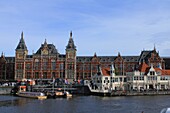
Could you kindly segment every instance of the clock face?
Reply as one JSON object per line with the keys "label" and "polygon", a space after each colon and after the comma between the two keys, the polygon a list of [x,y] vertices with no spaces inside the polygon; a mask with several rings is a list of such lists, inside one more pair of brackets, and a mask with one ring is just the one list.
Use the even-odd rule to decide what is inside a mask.
{"label": "clock face", "polygon": [[47,55],[48,53],[48,52],[45,48],[42,52],[43,55]]}
{"label": "clock face", "polygon": [[68,58],[74,58],[74,54],[73,53],[69,53],[68,56]]}

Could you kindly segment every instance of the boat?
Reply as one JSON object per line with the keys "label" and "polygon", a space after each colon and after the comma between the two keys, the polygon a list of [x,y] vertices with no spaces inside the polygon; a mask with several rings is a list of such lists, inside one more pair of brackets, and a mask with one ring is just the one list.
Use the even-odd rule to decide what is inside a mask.
{"label": "boat", "polygon": [[55,93],[55,97],[64,97],[64,92],[60,91],[56,91]]}
{"label": "boat", "polygon": [[67,98],[72,97],[72,94],[67,91],[64,92],[64,97],[69,97]]}
{"label": "boat", "polygon": [[48,99],[49,98],[57,98],[64,97],[64,92],[60,91],[49,91],[46,93]]}
{"label": "boat", "polygon": [[46,97],[45,94],[41,92],[20,92],[16,93],[17,95],[17,96],[30,98],[43,99],[47,99],[47,95]]}
{"label": "boat", "polygon": [[160,113],[170,113],[170,108],[163,108]]}

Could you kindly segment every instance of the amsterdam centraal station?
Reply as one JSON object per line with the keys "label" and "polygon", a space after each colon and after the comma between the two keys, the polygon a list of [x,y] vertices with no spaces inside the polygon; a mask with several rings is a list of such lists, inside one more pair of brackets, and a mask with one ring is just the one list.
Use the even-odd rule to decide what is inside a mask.
{"label": "amsterdam centraal station", "polygon": [[160,67],[163,69],[170,69],[170,57],[160,57],[155,47],[151,50],[143,50],[140,55],[132,56],[122,56],[119,52],[117,55],[113,56],[99,56],[95,53],[91,56],[77,56],[77,51],[76,46],[73,41],[72,32],[70,32],[70,36],[68,42],[67,46],[66,44],[65,54],[60,54],[59,52],[53,44],[49,44],[46,39],[44,42],[38,50],[34,53],[30,55],[29,56],[28,51],[24,37],[23,33],[22,31],[20,40],[15,50],[15,57],[11,57],[5,56],[4,56],[3,52],[0,58],[0,80],[13,80],[32,79],[36,80],[37,79],[47,79],[58,78],[67,79],[70,81],[81,79],[89,79],[95,74],[98,72],[99,67],[101,67],[106,68],[111,66],[109,65],[114,65],[116,75],[122,75],[126,76],[126,72],[131,72],[137,70],[142,62],[144,62],[148,65],[150,66],[152,64],[154,68],[162,66]]}

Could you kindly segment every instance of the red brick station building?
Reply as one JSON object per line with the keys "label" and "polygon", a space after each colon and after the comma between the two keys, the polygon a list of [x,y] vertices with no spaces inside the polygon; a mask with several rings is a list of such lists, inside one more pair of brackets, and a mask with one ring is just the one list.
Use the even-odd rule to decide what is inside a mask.
{"label": "red brick station building", "polygon": [[93,75],[97,73],[99,65],[104,68],[106,67],[110,67],[110,65],[114,65],[116,75],[122,75],[126,76],[126,72],[130,72],[134,71],[138,69],[140,64],[143,62],[150,66],[151,64],[155,67],[162,67],[162,69],[170,69],[170,57],[161,57],[159,56],[159,52],[157,52],[155,46],[153,50],[145,50],[141,51],[141,54],[136,56],[123,56],[119,53],[115,56],[99,56],[95,53],[91,56],[77,56],[77,50],[73,40],[72,33],[73,32],[70,32],[70,36],[68,42],[67,46],[66,44],[65,54],[60,54],[56,48],[54,44],[48,44],[46,40],[44,42],[36,52],[31,55],[28,54],[28,50],[26,44],[24,40],[23,32],[22,31],[20,40],[15,50],[15,56],[13,57],[7,57],[2,53],[1,57],[0,58],[0,80],[13,80],[32,79],[36,80],[37,79],[47,79],[58,78],[67,79],[70,81],[81,79],[90,79]]}

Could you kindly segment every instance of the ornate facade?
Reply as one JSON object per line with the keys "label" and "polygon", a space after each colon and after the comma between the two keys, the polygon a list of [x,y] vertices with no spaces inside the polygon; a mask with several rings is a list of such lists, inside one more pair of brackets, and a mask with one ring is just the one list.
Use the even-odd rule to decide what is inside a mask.
{"label": "ornate facade", "polygon": [[15,78],[16,80],[27,79],[42,79],[61,78],[66,78],[70,80],[72,80],[76,79],[76,47],[74,44],[74,42],[72,37],[72,33],[71,31],[68,44],[66,47],[66,54],[59,54],[56,48],[53,44],[47,44],[47,42],[45,39],[44,45],[43,43],[39,49],[38,49],[36,53],[33,53],[33,55],[28,55],[28,52],[27,47],[25,43],[23,33],[21,34],[21,38],[19,43],[16,49],[15,64]]}
{"label": "ornate facade", "polygon": [[[98,68],[99,64],[102,68],[108,67],[113,64],[115,68],[115,74],[118,75],[126,75],[126,72],[131,72],[139,68],[139,66],[144,60],[149,67],[152,63],[154,68],[155,67],[159,67],[160,66],[160,64],[163,69],[170,68],[170,58],[164,58],[160,57],[158,52],[157,52],[155,46],[153,50],[148,50],[150,51],[143,50],[139,56],[122,56],[119,52],[117,56],[97,56],[96,52],[93,56],[77,56],[77,51],[73,38],[72,33],[71,31],[68,43],[66,46],[65,53],[61,55],[53,44],[48,44],[46,40],[44,42],[41,46],[36,52],[31,55],[28,55],[28,50],[25,42],[23,33],[21,33],[21,37],[19,42],[15,50],[15,57],[11,57],[11,58],[6,57],[4,58],[5,60],[10,59],[9,61],[13,62],[13,67],[15,67],[13,71],[13,75],[12,75],[15,80],[28,79],[42,79],[61,78],[66,79],[66,78],[71,81],[81,79],[91,79],[91,77],[97,73]],[[4,75],[3,70],[2,68],[1,72],[3,76]],[[7,62],[7,64],[9,63],[11,62]],[[7,72],[8,70],[4,71]]]}

